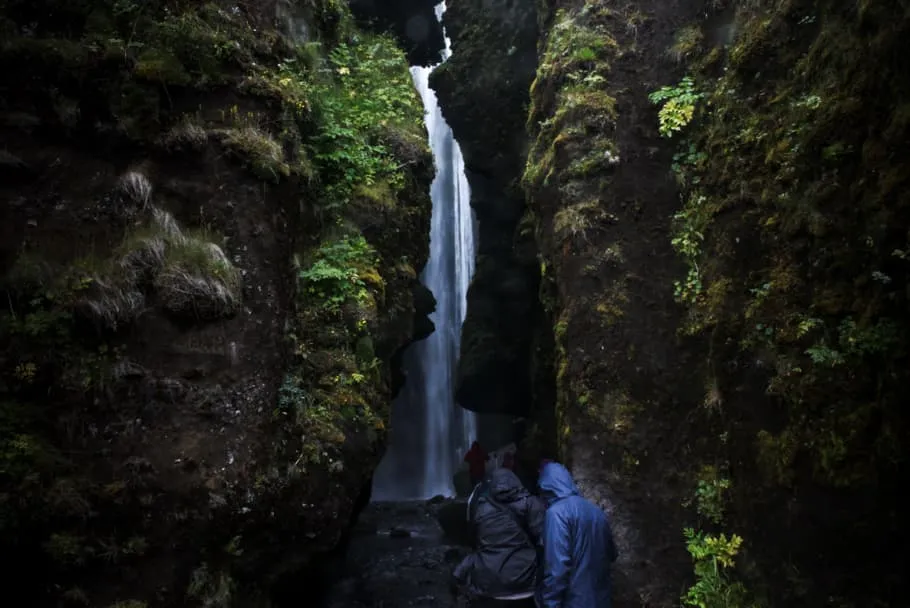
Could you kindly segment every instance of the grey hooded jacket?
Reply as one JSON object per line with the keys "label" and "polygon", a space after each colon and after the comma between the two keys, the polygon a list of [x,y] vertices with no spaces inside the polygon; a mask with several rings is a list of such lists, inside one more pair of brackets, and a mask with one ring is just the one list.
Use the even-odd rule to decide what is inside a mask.
{"label": "grey hooded jacket", "polygon": [[537,578],[538,564],[536,546],[542,530],[546,506],[543,500],[529,493],[510,469],[500,468],[493,471],[487,492],[481,492],[473,511],[472,519],[476,532],[476,549],[458,565],[453,574],[458,582],[467,586],[472,593],[479,596],[494,597],[534,590]]}

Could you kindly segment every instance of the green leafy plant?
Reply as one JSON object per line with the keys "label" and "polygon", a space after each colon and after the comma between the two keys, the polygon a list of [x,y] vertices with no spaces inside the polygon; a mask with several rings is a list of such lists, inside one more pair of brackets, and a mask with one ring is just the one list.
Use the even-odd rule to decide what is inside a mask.
{"label": "green leafy plant", "polygon": [[707,225],[707,220],[705,209],[706,197],[694,192],[688,199],[683,209],[673,216],[674,227],[671,242],[672,246],[685,260],[688,266],[687,274],[684,280],[674,282],[674,296],[677,301],[683,303],[694,303],[703,290],[703,286],[698,261],[701,254],[701,244],[704,239],[704,231]]}
{"label": "green leafy plant", "polygon": [[708,535],[701,531],[696,531],[692,528],[684,528],[684,535],[686,539],[687,550],[693,558],[696,581],[681,598],[683,605],[698,608],[745,608],[755,606],[744,585],[729,576],[728,571],[735,566],[734,560],[740,549],[743,539],[735,534],[729,537],[724,534],[716,536]]}
{"label": "green leafy plant", "polygon": [[849,359],[857,359],[887,352],[897,341],[899,334],[899,329],[894,321],[886,318],[865,327],[860,327],[852,317],[848,317],[841,322],[837,330],[836,346],[832,346],[824,340],[806,349],[805,354],[809,355],[813,363],[833,367],[843,364]]}
{"label": "green leafy plant", "polygon": [[726,497],[726,493],[732,486],[730,479],[720,476],[719,471],[714,466],[704,466],[698,477],[695,494],[696,498],[696,506],[698,513],[707,518],[715,524],[721,523],[724,516]]}
{"label": "green leafy plant", "polygon": [[683,141],[680,150],[674,154],[671,166],[671,168],[680,186],[684,187],[697,185],[701,180],[694,170],[708,158],[704,152],[699,151],[693,143]]}
{"label": "green leafy plant", "polygon": [[349,300],[362,301],[368,297],[367,279],[373,280],[378,276],[373,269],[376,263],[376,253],[363,236],[346,237],[325,243],[316,251],[314,262],[307,268],[299,271],[298,275],[303,284],[304,293],[308,296],[320,299],[324,308],[336,311]]}
{"label": "green leafy plant", "polygon": [[665,86],[649,95],[649,100],[655,104],[662,104],[658,115],[660,123],[660,134],[669,138],[676,132],[680,131],[691,122],[694,116],[697,103],[704,95],[696,90],[694,81],[691,76],[686,76],[675,86]]}
{"label": "green leafy plant", "polygon": [[422,112],[407,70],[405,58],[393,40],[386,36],[369,36],[336,46],[329,54],[329,67],[334,77],[315,84],[313,97],[319,128],[310,144],[312,157],[320,168],[324,181],[327,207],[343,205],[357,186],[369,186],[380,180],[387,180],[396,192],[404,184],[403,174],[387,143],[389,132],[422,129]]}

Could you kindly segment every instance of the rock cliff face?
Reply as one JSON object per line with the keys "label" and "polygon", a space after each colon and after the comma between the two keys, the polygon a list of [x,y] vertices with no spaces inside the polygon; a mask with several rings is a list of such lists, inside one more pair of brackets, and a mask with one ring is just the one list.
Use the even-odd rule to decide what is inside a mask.
{"label": "rock cliff face", "polygon": [[677,278],[676,295],[687,313],[679,331],[704,341],[709,348],[703,372],[705,391],[701,428],[706,450],[696,479],[702,488],[723,488],[715,505],[703,504],[704,517],[744,537],[748,558],[756,560],[769,587],[761,591],[776,605],[818,605],[825,599],[845,605],[905,604],[907,587],[898,555],[906,541],[906,527],[898,515],[906,504],[896,489],[907,483],[907,419],[904,392],[908,349],[906,249],[910,201],[907,194],[908,76],[895,59],[904,51],[910,17],[902,2],[860,3],[835,1],[817,3],[798,1],[732,7],[679,31],[673,48],[686,60],[689,79],[671,83],[658,97],[664,130],[682,138],[675,168],[683,199],[671,235],[687,270]]}
{"label": "rock cliff face", "polygon": [[[610,510],[620,545],[618,605],[676,606],[682,588],[688,605],[718,606],[785,605],[891,605],[906,596],[897,547],[906,537],[897,518],[903,504],[892,489],[906,483],[906,421],[900,391],[906,372],[906,212],[906,75],[895,62],[908,22],[901,3],[808,2],[688,3],[558,0],[504,3],[453,1],[446,18],[456,56],[434,79],[445,113],[474,171],[491,180],[513,176],[514,164],[499,153],[524,152],[523,197],[511,189],[484,190],[485,180],[474,176],[482,237],[498,245],[488,262],[499,284],[522,284],[521,299],[536,281],[524,265],[537,251],[541,278],[538,301],[497,306],[479,271],[472,290],[460,369],[462,404],[481,410],[527,411],[499,391],[503,380],[522,377],[509,371],[529,364],[536,389],[527,392],[543,445],[555,442],[586,494]],[[515,109],[524,94],[518,61],[530,16],[537,12],[539,43],[524,143]],[[482,387],[493,387],[490,398],[473,398]],[[485,112],[497,100],[500,113]]]}
{"label": "rock cliff face", "polygon": [[205,4],[178,2],[9,2],[1,4],[0,216],[3,311],[0,315],[0,541],[11,593],[36,606],[266,605],[270,587],[285,574],[313,568],[315,558],[339,542],[356,507],[363,505],[384,442],[396,353],[425,328],[432,301],[416,281],[428,254],[430,159],[420,107],[403,54],[389,38],[357,30],[345,5],[335,2]]}
{"label": "rock cliff face", "polygon": [[435,9],[437,2],[433,0],[351,0],[349,4],[355,16],[361,21],[369,24],[373,28],[394,32],[401,46],[406,51],[410,65],[432,66],[438,63],[445,45],[442,28],[436,16]]}
{"label": "rock cliff face", "polygon": [[560,450],[584,492],[605,506],[612,516],[620,552],[617,589],[621,602],[672,606],[687,566],[681,536],[682,522],[679,503],[686,491],[679,462],[686,462],[688,407],[699,395],[690,378],[700,361],[675,338],[679,315],[669,287],[679,268],[667,234],[677,198],[647,98],[648,92],[674,71],[662,58],[683,7],[643,1],[608,7],[594,2],[550,2],[542,8],[545,32],[528,121],[531,140],[524,180],[540,249],[546,287],[542,297],[552,319],[555,344],[556,418]]}
{"label": "rock cliff face", "polygon": [[452,42],[453,56],[431,74],[430,84],[438,95],[444,115],[462,149],[472,202],[479,225],[478,253],[475,272],[468,296],[468,311],[463,330],[456,397],[461,406],[483,413],[527,413],[531,394],[528,357],[532,337],[528,329],[534,318],[538,273],[529,231],[521,231],[523,247],[513,247],[525,203],[519,184],[524,154],[523,124],[528,92],[536,67],[536,10],[531,2],[460,0],[448,3],[443,23]]}

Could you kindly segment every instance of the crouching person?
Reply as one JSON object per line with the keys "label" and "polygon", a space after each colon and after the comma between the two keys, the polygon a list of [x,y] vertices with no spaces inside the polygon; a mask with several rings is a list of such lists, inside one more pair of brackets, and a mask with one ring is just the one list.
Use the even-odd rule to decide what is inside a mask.
{"label": "crouching person", "polygon": [[511,470],[499,468],[492,472],[489,483],[477,491],[469,508],[476,537],[475,550],[458,565],[453,573],[456,584],[466,590],[472,599],[515,600],[532,597],[538,577],[537,545],[542,529],[546,505],[541,499],[530,494]]}

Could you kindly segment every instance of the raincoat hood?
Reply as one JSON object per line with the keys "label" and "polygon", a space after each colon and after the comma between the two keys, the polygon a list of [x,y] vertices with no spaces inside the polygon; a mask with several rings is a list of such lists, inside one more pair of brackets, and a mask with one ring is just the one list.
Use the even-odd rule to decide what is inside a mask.
{"label": "raincoat hood", "polygon": [[494,500],[506,503],[515,501],[529,494],[519,479],[512,471],[506,468],[497,468],[491,473],[490,488],[490,493]]}
{"label": "raincoat hood", "polygon": [[578,490],[568,470],[561,464],[550,462],[545,465],[540,475],[539,484],[542,496],[550,502],[579,494]]}

